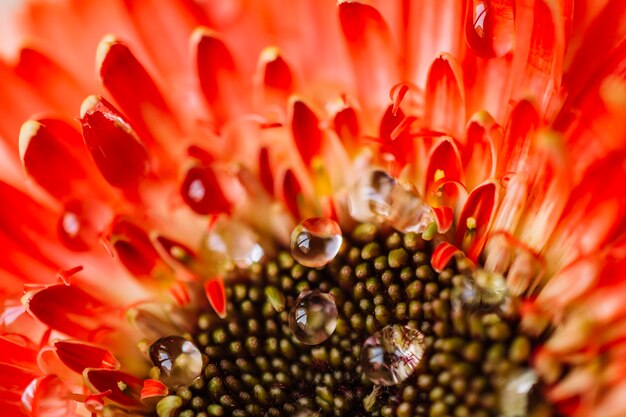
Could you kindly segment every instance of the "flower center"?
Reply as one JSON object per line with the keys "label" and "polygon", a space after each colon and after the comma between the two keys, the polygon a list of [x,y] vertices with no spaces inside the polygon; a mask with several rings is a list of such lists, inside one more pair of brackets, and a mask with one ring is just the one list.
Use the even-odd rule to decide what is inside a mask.
{"label": "flower center", "polygon": [[465,259],[457,259],[438,275],[430,266],[431,244],[414,233],[404,234],[363,222],[343,237],[343,243],[336,257],[324,267],[310,268],[298,263],[289,252],[281,252],[273,259],[238,271],[227,280],[227,314],[224,320],[211,311],[200,315],[193,341],[207,357],[201,375],[190,385],[177,388],[156,407],[160,415],[201,416],[455,416],[500,416],[553,415],[548,405],[540,399],[541,384],[529,365],[529,358],[537,340],[525,335],[520,326],[518,302],[506,296],[501,277],[475,271]]}

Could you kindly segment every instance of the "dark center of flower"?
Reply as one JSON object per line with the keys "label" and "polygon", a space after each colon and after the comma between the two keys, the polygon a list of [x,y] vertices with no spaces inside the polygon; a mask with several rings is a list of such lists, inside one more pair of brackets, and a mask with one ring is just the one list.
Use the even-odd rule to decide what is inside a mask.
{"label": "dark center of flower", "polygon": [[315,269],[302,266],[287,252],[280,252],[276,258],[240,271],[227,281],[227,316],[222,320],[211,311],[200,315],[193,340],[207,358],[201,377],[189,386],[180,387],[157,408],[160,415],[199,416],[425,416],[496,416],[513,417],[554,415],[547,404],[540,399],[541,385],[528,362],[537,341],[524,334],[520,326],[518,301],[507,297],[493,277],[480,278],[466,259],[456,259],[440,274],[430,267],[431,244],[414,233],[403,234],[368,224],[360,224],[347,236],[336,258],[324,267]]}

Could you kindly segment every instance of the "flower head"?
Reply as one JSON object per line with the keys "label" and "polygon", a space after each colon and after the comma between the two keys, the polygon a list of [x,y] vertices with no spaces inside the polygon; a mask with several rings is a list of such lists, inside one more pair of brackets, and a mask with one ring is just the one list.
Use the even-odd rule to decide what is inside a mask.
{"label": "flower head", "polygon": [[27,1],[11,23],[20,27],[9,40],[14,46],[0,63],[0,136],[2,143],[0,238],[4,249],[0,255],[0,408],[10,415],[189,416],[321,415],[406,416],[621,416],[626,412],[624,274],[626,146],[625,11],[622,1],[479,0],[430,2],[394,1],[110,1]]}

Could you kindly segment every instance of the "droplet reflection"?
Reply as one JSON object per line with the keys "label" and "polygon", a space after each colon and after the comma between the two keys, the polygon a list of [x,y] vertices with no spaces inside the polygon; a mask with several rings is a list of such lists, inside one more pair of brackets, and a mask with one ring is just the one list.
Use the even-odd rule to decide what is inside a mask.
{"label": "droplet reflection", "polygon": [[296,260],[303,265],[309,267],[322,267],[331,261],[337,254],[341,246],[342,240],[341,230],[336,222],[331,219],[322,217],[310,218],[299,224],[292,233],[291,238],[291,253]]}
{"label": "droplet reflection", "polygon": [[332,296],[318,291],[308,291],[300,294],[290,312],[289,317],[289,326],[295,337],[301,342],[308,345],[316,345],[321,343],[330,337],[334,331],[337,324],[338,311]]}
{"label": "droplet reflection", "polygon": [[159,339],[151,345],[149,351],[150,357],[153,363],[160,371],[160,380],[169,387],[174,389],[179,387],[191,385],[195,379],[201,375],[203,364],[203,360],[201,352],[191,341],[179,336],[167,336]]}

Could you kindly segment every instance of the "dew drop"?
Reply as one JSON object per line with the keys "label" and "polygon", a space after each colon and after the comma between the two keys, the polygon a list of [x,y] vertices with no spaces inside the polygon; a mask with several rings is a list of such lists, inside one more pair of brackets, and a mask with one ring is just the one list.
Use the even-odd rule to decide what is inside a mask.
{"label": "dew drop", "polygon": [[404,381],[417,369],[421,362],[425,348],[424,336],[418,331],[402,325],[395,324],[386,326],[371,336],[364,342],[360,358],[364,373],[374,384],[388,386],[395,385]]}
{"label": "dew drop", "polygon": [[225,255],[237,265],[242,268],[246,268],[262,259],[265,253],[262,247],[259,243],[259,238],[254,231],[242,222],[232,219],[220,219],[216,223],[211,231],[206,238],[205,245],[203,249]]}
{"label": "dew drop", "polygon": [[380,170],[374,170],[360,179],[352,188],[348,196],[350,215],[356,220],[360,222],[369,222],[377,220],[382,220],[388,216],[391,210],[391,196],[396,184],[396,180],[384,171]]}
{"label": "dew drop", "polygon": [[57,223],[57,234],[61,242],[69,249],[75,251],[84,251],[88,250],[98,243],[99,235],[99,228],[102,227],[102,219],[107,220],[107,215],[104,210],[94,203],[84,201],[72,200],[65,204],[64,210]]}
{"label": "dew drop", "polygon": [[435,216],[430,206],[426,204],[413,187],[407,184],[397,184],[394,188],[391,197],[391,209],[388,216],[388,223],[395,229],[404,233],[412,232],[417,233],[422,233],[431,223],[435,222]]}
{"label": "dew drop", "polygon": [[153,363],[160,371],[160,380],[169,387],[174,389],[179,387],[191,385],[195,379],[200,376],[203,368],[203,360],[201,352],[191,341],[179,336],[167,336],[159,339],[151,345],[149,351],[150,357]]}
{"label": "dew drop", "polygon": [[295,337],[301,342],[308,345],[317,345],[329,338],[336,328],[337,323],[338,311],[333,298],[328,294],[317,291],[307,291],[300,294],[296,300],[289,314],[289,326]]}
{"label": "dew drop", "polygon": [[307,219],[298,225],[293,231],[291,235],[291,244],[290,244],[292,256],[301,264],[308,267],[322,267],[330,262],[338,253],[343,240],[341,230],[338,224],[331,219],[323,217],[316,217]]}
{"label": "dew drop", "polygon": [[512,48],[514,39],[514,22],[513,1],[473,0],[468,0],[465,32],[468,45],[473,49],[478,56],[485,58],[497,57],[502,56],[509,52]]}
{"label": "dew drop", "polygon": [[530,369],[516,371],[508,376],[504,382],[500,391],[500,409],[502,417],[516,417],[529,415],[530,402],[531,392],[538,382],[538,377],[534,370]]}
{"label": "dew drop", "polygon": [[507,293],[506,282],[504,278],[501,274],[486,271],[481,269],[475,272],[472,278],[468,278],[464,279],[460,286],[456,288],[453,294],[453,305],[470,310],[483,310],[487,311],[497,309],[505,302]]}

